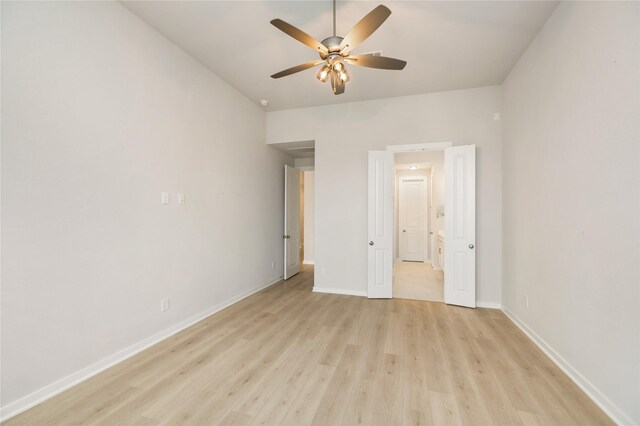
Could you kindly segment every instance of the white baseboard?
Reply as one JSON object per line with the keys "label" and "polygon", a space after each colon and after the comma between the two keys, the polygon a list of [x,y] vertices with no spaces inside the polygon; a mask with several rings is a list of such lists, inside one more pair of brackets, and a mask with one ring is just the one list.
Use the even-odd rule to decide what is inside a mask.
{"label": "white baseboard", "polygon": [[484,308],[497,309],[502,309],[502,305],[500,303],[490,302],[477,301],[476,303],[476,307]]}
{"label": "white baseboard", "polygon": [[314,261],[312,260],[305,260],[304,259],[303,264],[310,265],[314,265]]}
{"label": "white baseboard", "polygon": [[64,378],[52,383],[0,408],[0,422],[4,422],[15,415],[19,414],[75,385],[80,383],[117,364],[175,334],[245,298],[281,281],[280,277],[268,283],[240,294],[176,324],[171,327],[119,351],[99,361]]}
{"label": "white baseboard", "polygon": [[333,294],[346,295],[366,297],[367,293],[366,291],[348,290],[336,288],[321,287],[313,286],[313,292],[320,293],[326,293]]}
{"label": "white baseboard", "polygon": [[555,351],[549,344],[506,308],[502,308],[502,310],[508,318],[534,342],[573,382],[618,425],[631,425],[636,424],[632,419],[619,408],[566,360]]}

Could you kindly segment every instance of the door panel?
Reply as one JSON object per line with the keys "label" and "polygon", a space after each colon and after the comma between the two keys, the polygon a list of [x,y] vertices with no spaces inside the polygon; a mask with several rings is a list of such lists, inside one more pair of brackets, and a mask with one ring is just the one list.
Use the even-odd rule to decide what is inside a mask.
{"label": "door panel", "polygon": [[300,215],[300,173],[298,169],[285,165],[285,195],[284,246],[284,278],[285,280],[298,273],[300,269],[300,225],[299,221]]}
{"label": "door panel", "polygon": [[400,178],[399,185],[399,218],[398,222],[399,226],[399,259],[407,261],[417,261],[421,262],[425,260],[425,256],[427,224],[427,209],[426,178],[422,177],[414,177],[410,178]]}
{"label": "door panel", "polygon": [[444,275],[445,283],[445,303],[469,307],[475,307],[476,300],[475,229],[475,145],[465,145],[445,149],[445,260],[446,270]]}
{"label": "door panel", "polygon": [[392,298],[393,240],[393,153],[386,151],[369,151],[368,185],[368,242],[362,242],[368,245],[368,298]]}

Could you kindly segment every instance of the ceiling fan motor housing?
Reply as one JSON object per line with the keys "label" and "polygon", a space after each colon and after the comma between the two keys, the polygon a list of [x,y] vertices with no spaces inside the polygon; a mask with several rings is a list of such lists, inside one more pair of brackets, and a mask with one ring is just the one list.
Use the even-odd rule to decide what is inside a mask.
{"label": "ceiling fan motor housing", "polygon": [[[329,53],[339,53],[340,51],[340,45],[343,39],[342,37],[334,36],[324,39],[321,43],[328,49]],[[325,59],[327,55],[325,53],[325,57],[322,58]]]}

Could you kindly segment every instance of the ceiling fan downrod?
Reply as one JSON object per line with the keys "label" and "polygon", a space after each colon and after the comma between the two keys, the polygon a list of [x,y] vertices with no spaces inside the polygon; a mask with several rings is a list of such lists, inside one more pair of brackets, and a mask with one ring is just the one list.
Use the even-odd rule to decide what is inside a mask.
{"label": "ceiling fan downrod", "polygon": [[336,0],[333,0],[333,37],[336,37]]}

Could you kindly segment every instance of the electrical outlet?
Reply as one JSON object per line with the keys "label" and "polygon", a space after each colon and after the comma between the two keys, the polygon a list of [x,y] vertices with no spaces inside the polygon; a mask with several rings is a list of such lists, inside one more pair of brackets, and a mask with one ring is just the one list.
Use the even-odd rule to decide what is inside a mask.
{"label": "electrical outlet", "polygon": [[528,308],[529,306],[529,299],[528,295],[526,296],[524,296],[524,302],[525,308]]}
{"label": "electrical outlet", "polygon": [[161,300],[161,311],[163,312],[168,310],[169,308],[169,299],[167,298]]}

